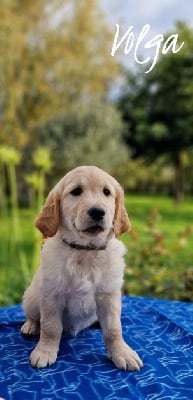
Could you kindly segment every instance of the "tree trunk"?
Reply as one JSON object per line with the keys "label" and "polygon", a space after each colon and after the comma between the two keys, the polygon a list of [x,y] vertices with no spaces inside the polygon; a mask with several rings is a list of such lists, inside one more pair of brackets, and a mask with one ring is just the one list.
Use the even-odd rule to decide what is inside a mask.
{"label": "tree trunk", "polygon": [[182,202],[184,195],[184,191],[183,172],[183,165],[181,155],[180,153],[177,153],[174,159],[174,168],[175,172],[174,185],[174,200],[176,205],[178,205]]}

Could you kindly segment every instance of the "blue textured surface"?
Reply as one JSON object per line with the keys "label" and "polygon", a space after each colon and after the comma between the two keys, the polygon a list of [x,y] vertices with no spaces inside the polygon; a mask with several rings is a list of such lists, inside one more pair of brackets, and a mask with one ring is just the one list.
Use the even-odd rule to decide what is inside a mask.
{"label": "blue textured surface", "polygon": [[20,328],[25,318],[20,305],[7,308],[0,309],[0,396],[8,400],[41,400],[68,399],[72,400],[87,399],[111,399],[162,400],[177,399],[182,400],[193,399],[193,304],[187,303],[135,297],[123,297],[122,317],[123,335],[127,343],[133,347],[138,352],[144,363],[144,368],[139,372],[126,372],[117,370],[107,358],[100,329],[94,328],[87,329],[74,338],[70,336],[62,338],[59,354],[57,361],[53,366],[40,370],[33,369],[29,364],[28,358],[38,339],[25,339],[20,334]]}

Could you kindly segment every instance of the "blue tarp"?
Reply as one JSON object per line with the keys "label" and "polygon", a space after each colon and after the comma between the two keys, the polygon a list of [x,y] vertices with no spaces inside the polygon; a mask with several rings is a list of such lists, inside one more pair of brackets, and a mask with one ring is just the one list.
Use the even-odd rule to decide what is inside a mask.
{"label": "blue tarp", "polygon": [[177,399],[184,400],[193,399],[193,304],[187,303],[138,297],[123,297],[122,304],[122,319],[123,335],[126,342],[138,352],[144,363],[144,367],[138,372],[126,372],[116,369],[107,357],[100,327],[89,328],[79,333],[77,337],[68,336],[62,338],[57,362],[49,368],[38,370],[31,367],[29,363],[29,355],[39,338],[28,339],[21,336],[20,329],[25,318],[20,305],[0,309],[0,397],[9,400],[42,400],[67,399],[74,400],[89,399],[152,400],[173,400]]}

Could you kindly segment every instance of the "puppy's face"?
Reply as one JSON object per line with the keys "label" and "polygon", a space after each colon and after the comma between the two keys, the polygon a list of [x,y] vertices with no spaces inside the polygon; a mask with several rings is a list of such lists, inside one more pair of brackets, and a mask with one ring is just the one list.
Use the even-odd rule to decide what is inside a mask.
{"label": "puppy's face", "polygon": [[86,167],[79,167],[69,172],[54,188],[49,194],[42,211],[36,221],[36,225],[46,237],[53,236],[59,229],[66,233],[75,239],[79,238],[86,239],[93,241],[98,238],[106,237],[112,228],[117,236],[130,229],[130,223],[124,205],[124,201],[123,190],[115,179],[105,172],[97,167],[88,166]]}
{"label": "puppy's face", "polygon": [[115,206],[116,193],[115,186],[109,176],[102,171],[86,167],[88,168],[82,169],[82,168],[77,171],[73,171],[69,174],[66,177],[60,205],[62,212],[62,219],[63,226],[66,226],[69,230],[78,232],[81,237],[90,238],[106,236],[112,227],[115,213]]}

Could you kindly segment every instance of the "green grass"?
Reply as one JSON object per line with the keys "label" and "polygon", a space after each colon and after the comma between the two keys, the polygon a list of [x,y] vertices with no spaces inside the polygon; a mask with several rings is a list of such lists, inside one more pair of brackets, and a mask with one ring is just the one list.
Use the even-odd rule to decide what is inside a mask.
{"label": "green grass", "polygon": [[[130,195],[126,197],[126,205],[131,222],[134,229],[130,235],[125,234],[121,238],[125,243],[128,248],[128,253],[126,258],[127,266],[126,270],[124,292],[132,294],[181,299],[193,300],[193,259],[193,227],[193,203],[192,199],[185,200],[182,205],[176,208],[171,199],[157,196],[148,196]],[[19,212],[21,235],[21,240],[15,245],[12,240],[12,224],[10,216],[1,214],[0,247],[0,305],[6,305],[20,302],[25,288],[29,282],[38,264],[39,252],[35,253],[40,247],[41,235],[35,234],[34,221],[35,215],[34,211],[27,209],[20,209]],[[26,262],[21,262],[21,251],[25,254]]]}
{"label": "green grass", "polygon": [[19,212],[19,223],[21,233],[19,241],[15,244],[15,239],[13,233],[12,219],[10,214],[4,215],[1,212],[0,221],[1,228],[0,233],[0,305],[7,305],[20,302],[22,297],[23,292],[27,284],[29,283],[34,271],[34,259],[36,250],[41,241],[41,235],[38,235],[38,240],[34,225],[34,220],[35,212],[29,209],[21,209]]}
{"label": "green grass", "polygon": [[[159,215],[155,222],[158,227],[164,234],[167,241],[168,245],[172,245],[178,240],[180,232],[183,232],[186,227],[189,226],[193,228],[193,199],[186,199],[181,205],[177,206],[174,203],[170,198],[155,196],[130,195],[126,197],[126,205],[129,216],[131,220],[132,226],[137,229],[141,237],[145,237],[147,230],[147,224],[146,224],[148,217],[152,210],[152,209],[156,209],[158,211]],[[193,263],[193,247],[191,243],[187,243],[187,248],[188,252],[187,257],[192,259],[192,265]]]}

